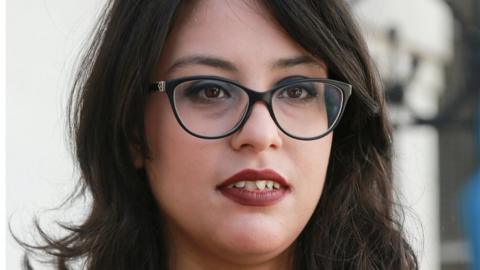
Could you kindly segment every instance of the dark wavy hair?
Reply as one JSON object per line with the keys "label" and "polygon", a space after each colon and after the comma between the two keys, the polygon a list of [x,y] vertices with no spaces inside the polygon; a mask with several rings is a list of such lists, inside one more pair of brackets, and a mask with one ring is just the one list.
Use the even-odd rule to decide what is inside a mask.
{"label": "dark wavy hair", "polygon": [[[75,81],[69,104],[69,126],[75,154],[81,173],[78,194],[91,194],[92,204],[87,217],[81,224],[61,224],[68,234],[57,238],[49,235],[35,222],[43,244],[30,245],[17,239],[27,250],[24,262],[25,269],[32,269],[27,254],[34,252],[49,257],[58,269],[70,269],[73,262],[82,261],[85,267],[92,270],[167,269],[168,252],[162,227],[163,223],[143,170],[134,169],[130,146],[137,145],[144,156],[149,157],[144,131],[144,107],[153,72],[183,0],[112,0],[107,3],[86,50]],[[363,40],[345,2],[338,0],[264,0],[263,3],[288,34],[310,53],[327,63],[330,78],[350,83],[353,87],[353,93],[340,124],[335,131],[326,182],[321,198],[310,220],[295,242],[294,269],[418,269],[417,257],[405,238],[402,224],[403,210],[398,204],[393,191],[391,130],[387,120],[380,83]]]}

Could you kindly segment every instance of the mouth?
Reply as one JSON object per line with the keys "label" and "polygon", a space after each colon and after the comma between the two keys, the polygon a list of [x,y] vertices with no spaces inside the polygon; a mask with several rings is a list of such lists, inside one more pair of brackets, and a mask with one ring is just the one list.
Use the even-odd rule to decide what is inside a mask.
{"label": "mouth", "polygon": [[230,177],[220,184],[217,188],[222,194],[233,201],[242,205],[251,206],[269,206],[277,203],[285,197],[290,192],[290,186],[287,180],[278,173],[271,169],[259,170],[247,169],[239,172]]}

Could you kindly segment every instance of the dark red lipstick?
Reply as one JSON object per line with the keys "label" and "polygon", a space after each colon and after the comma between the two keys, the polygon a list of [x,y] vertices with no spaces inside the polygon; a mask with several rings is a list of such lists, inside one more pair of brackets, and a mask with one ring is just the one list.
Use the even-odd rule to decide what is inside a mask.
{"label": "dark red lipstick", "polygon": [[[278,202],[286,196],[290,190],[290,186],[287,180],[278,173],[270,169],[259,170],[247,169],[239,172],[226,179],[217,187],[224,196],[240,204],[248,206],[267,206],[272,205]],[[234,184],[243,181],[255,182],[263,180],[275,182],[277,188],[252,189],[247,187],[241,188],[233,187]]]}

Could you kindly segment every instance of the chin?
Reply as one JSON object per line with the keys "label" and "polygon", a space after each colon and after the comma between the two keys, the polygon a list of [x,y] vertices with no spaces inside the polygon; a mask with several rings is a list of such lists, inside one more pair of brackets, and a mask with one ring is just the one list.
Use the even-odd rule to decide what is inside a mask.
{"label": "chin", "polygon": [[284,234],[268,231],[268,227],[262,227],[264,228],[253,230],[247,230],[247,229],[223,235],[223,250],[231,256],[241,258],[244,260],[252,262],[266,260],[277,256],[286,250],[293,243]]}

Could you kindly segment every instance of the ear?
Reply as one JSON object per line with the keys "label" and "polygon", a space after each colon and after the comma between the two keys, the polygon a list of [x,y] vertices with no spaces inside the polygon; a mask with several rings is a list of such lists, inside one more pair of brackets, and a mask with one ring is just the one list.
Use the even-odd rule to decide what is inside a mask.
{"label": "ear", "polygon": [[135,169],[140,169],[144,168],[144,157],[142,153],[141,147],[137,144],[129,144],[130,152]]}

